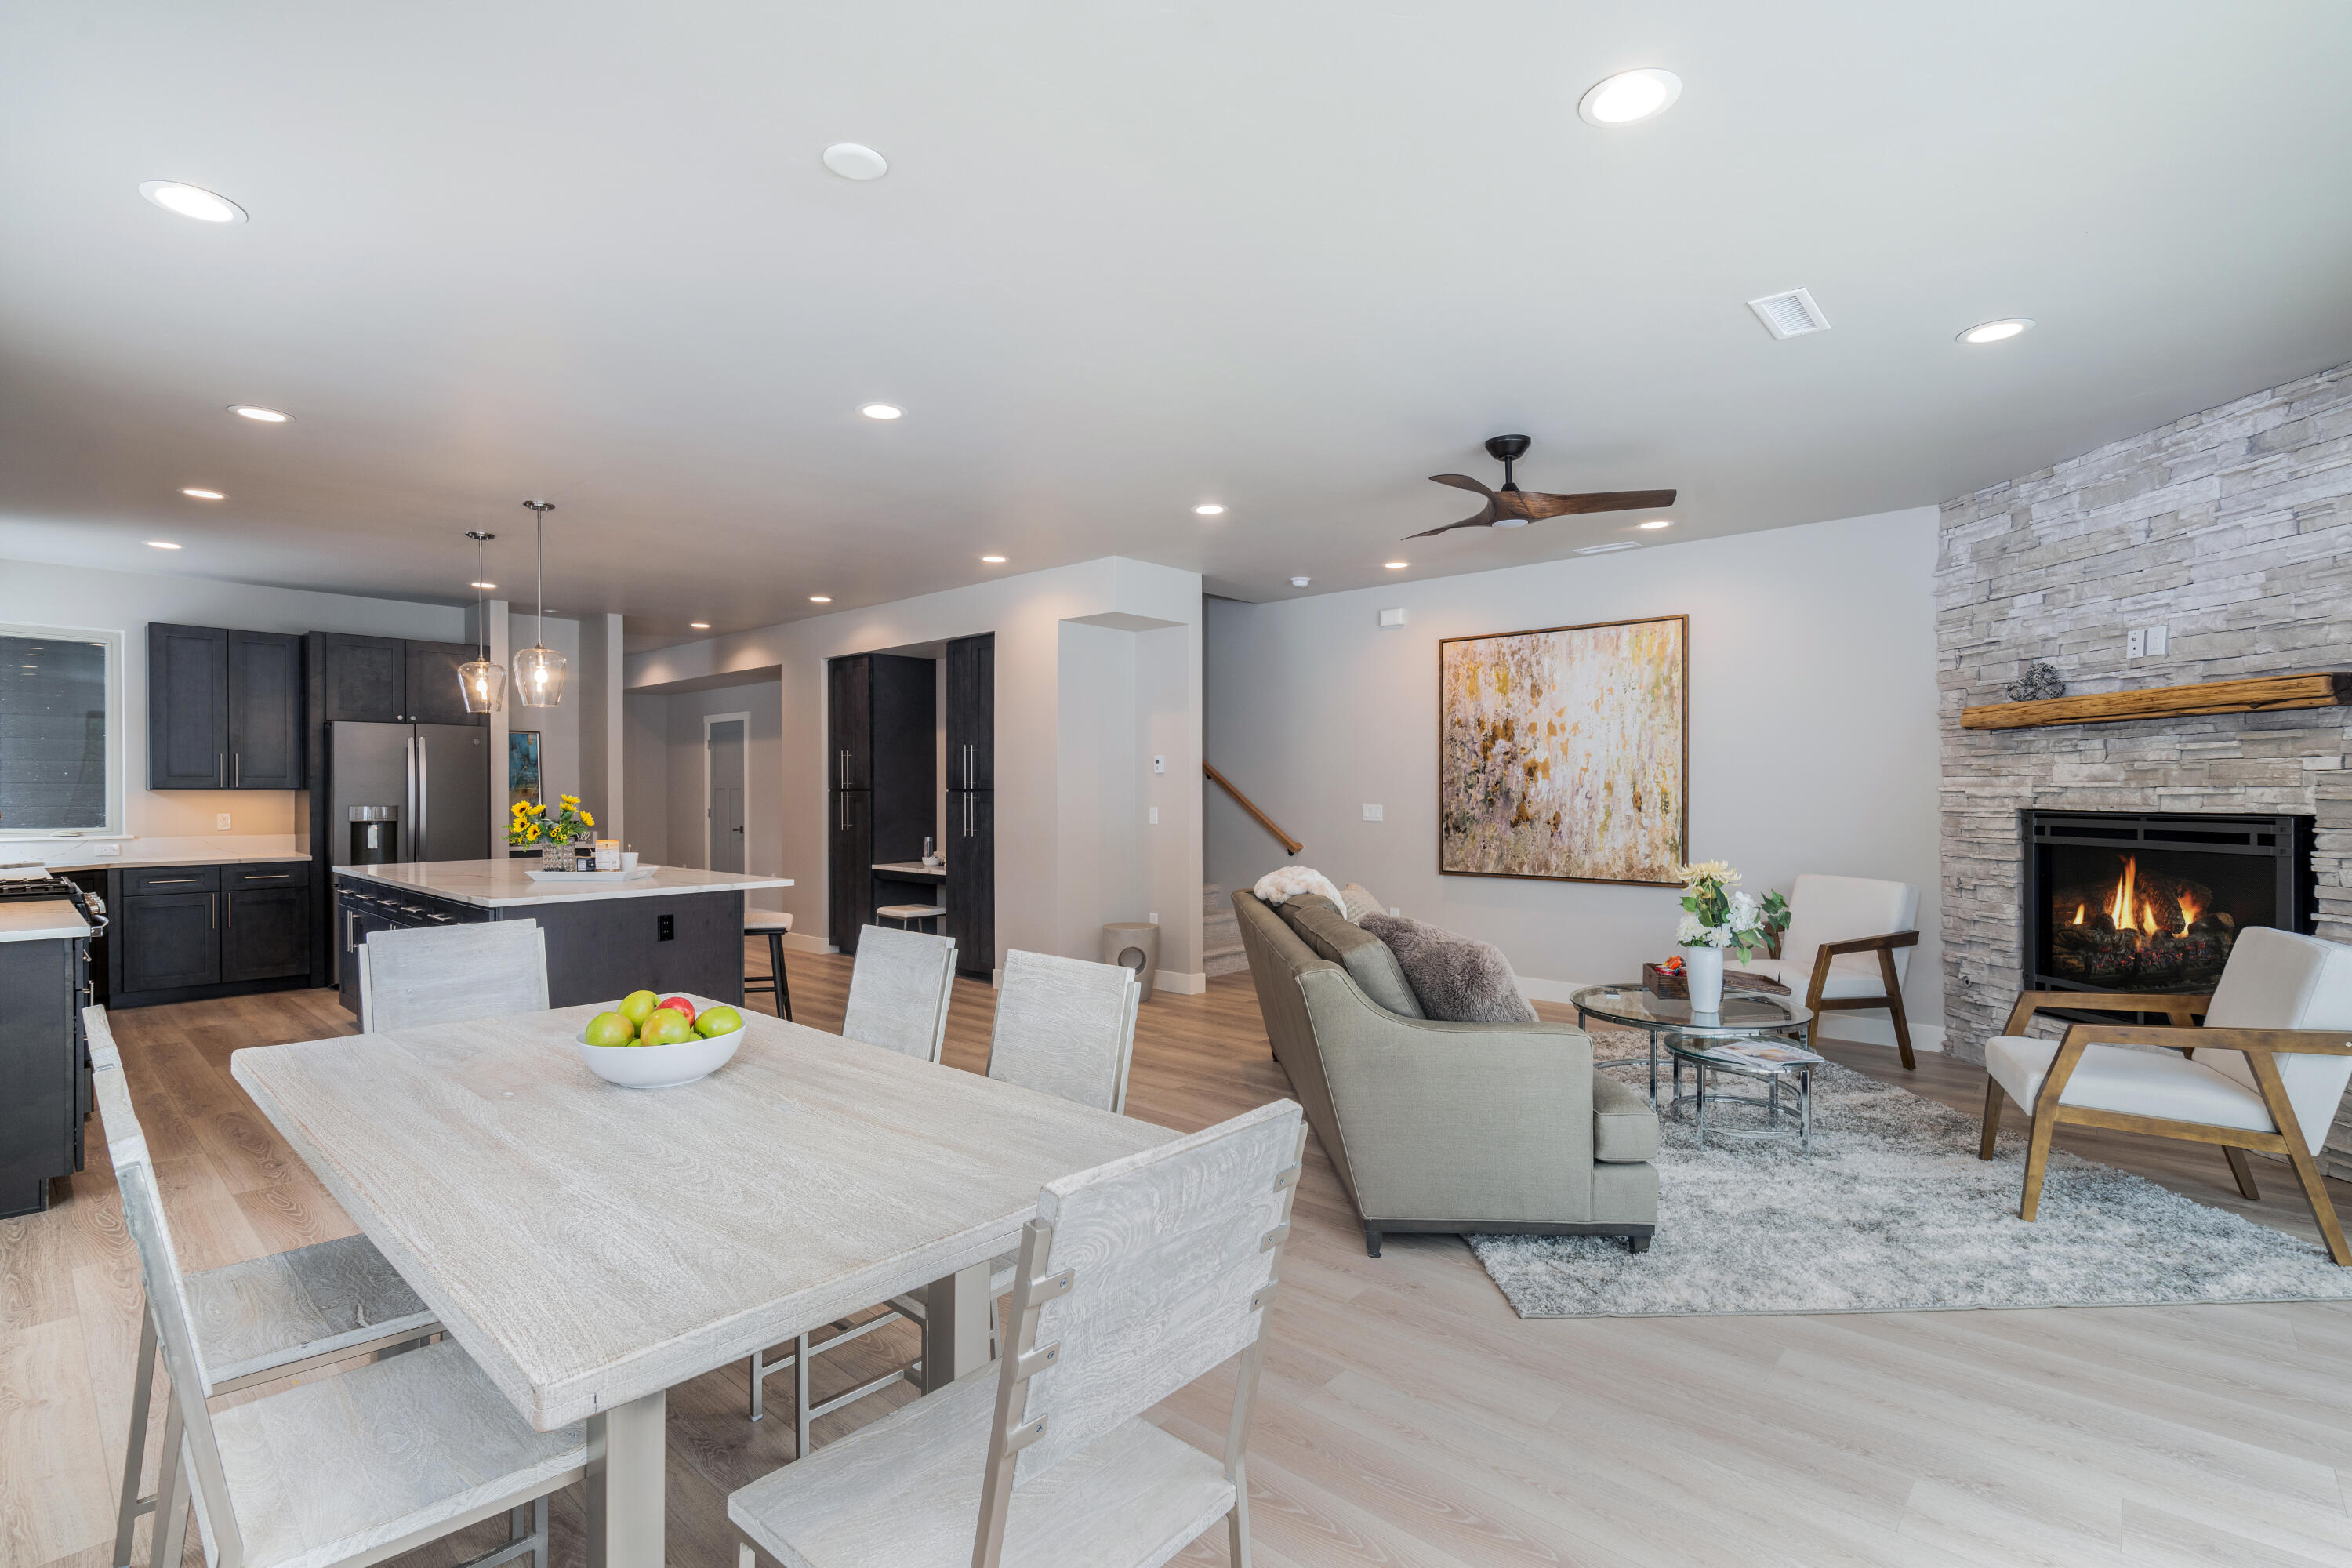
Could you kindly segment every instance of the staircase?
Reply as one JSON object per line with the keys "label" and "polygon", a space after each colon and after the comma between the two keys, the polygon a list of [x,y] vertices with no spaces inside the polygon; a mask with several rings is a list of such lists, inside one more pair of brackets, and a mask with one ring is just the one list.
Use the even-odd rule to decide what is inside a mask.
{"label": "staircase", "polygon": [[1202,959],[1204,973],[1211,977],[1244,972],[1248,966],[1236,916],[1226,895],[1216,885],[1203,885]]}

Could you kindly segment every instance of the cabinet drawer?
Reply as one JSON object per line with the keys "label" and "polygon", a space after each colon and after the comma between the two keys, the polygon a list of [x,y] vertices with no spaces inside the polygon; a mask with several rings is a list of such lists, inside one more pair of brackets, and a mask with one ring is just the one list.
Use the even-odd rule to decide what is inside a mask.
{"label": "cabinet drawer", "polygon": [[121,872],[123,894],[127,897],[151,893],[172,894],[215,891],[219,888],[218,868],[211,865],[129,868]]}
{"label": "cabinet drawer", "polygon": [[243,889],[308,888],[311,865],[307,861],[220,867],[220,885],[224,891]]}

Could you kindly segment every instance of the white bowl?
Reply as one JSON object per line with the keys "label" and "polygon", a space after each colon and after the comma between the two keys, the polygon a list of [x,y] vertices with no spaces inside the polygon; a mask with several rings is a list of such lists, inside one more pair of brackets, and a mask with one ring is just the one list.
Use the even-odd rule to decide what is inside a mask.
{"label": "white bowl", "polygon": [[[736,1053],[745,1031],[742,1026],[726,1034],[658,1046],[603,1047],[587,1044],[585,1024],[575,1039],[583,1063],[599,1077],[617,1086],[635,1089],[666,1089],[698,1081],[725,1065]],[[691,994],[676,993],[696,1005],[698,1017],[707,1008],[723,1005]],[[599,1012],[617,1010],[618,1000],[599,1007]]]}

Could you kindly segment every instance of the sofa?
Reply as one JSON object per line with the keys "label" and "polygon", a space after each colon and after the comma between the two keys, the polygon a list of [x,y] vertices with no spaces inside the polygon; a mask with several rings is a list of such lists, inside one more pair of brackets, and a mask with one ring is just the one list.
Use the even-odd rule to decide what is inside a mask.
{"label": "sofa", "polygon": [[1595,1235],[1623,1237],[1633,1253],[1646,1252],[1657,1221],[1657,1118],[1642,1093],[1594,1071],[1591,1038],[1577,1026],[1549,1023],[1452,1023],[1427,1018],[1380,940],[1349,922],[1322,900],[1289,900],[1289,917],[1245,889],[1231,896],[1269,1040],[1359,1215],[1370,1256],[1379,1258],[1386,1233]]}

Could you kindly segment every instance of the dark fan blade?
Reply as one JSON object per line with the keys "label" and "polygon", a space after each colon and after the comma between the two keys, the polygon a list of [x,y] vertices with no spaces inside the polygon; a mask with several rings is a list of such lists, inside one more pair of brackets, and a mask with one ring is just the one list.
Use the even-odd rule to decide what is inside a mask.
{"label": "dark fan blade", "polygon": [[1460,521],[1421,532],[1408,537],[1412,538],[1429,537],[1456,529],[1477,526],[1492,526],[1497,516],[1496,508],[1491,502],[1477,514]]}
{"label": "dark fan blade", "polygon": [[1496,493],[1488,486],[1472,477],[1457,474],[1430,475],[1432,481],[1479,494],[1490,496]]}
{"label": "dark fan blade", "polygon": [[1648,491],[1581,493],[1565,495],[1528,492],[1517,498],[1522,504],[1517,509],[1534,521],[1559,516],[1631,510],[1653,510],[1672,507],[1678,492],[1672,489]]}

